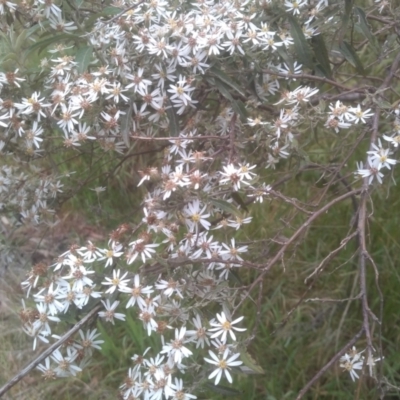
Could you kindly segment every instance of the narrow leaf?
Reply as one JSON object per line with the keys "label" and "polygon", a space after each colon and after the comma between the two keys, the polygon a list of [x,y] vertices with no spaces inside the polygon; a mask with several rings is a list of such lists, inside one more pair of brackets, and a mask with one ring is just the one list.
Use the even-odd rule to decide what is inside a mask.
{"label": "narrow leaf", "polygon": [[322,34],[312,36],[311,42],[314,52],[316,60],[319,62],[320,69],[325,77],[330,78],[331,76],[331,70],[329,56],[327,48]]}
{"label": "narrow leaf", "polygon": [[123,10],[119,8],[111,6],[107,6],[102,10],[102,14],[104,15],[111,16],[116,15],[122,12]]}
{"label": "narrow leaf", "polygon": [[285,47],[284,46],[280,46],[278,47],[277,48],[277,52],[282,59],[284,60],[287,65],[291,65],[291,60],[289,56]]}
{"label": "narrow leaf", "polygon": [[212,391],[219,394],[226,396],[238,396],[242,394],[242,392],[232,388],[220,385],[215,385],[211,383],[207,383],[206,386]]}
{"label": "narrow leaf", "polygon": [[247,122],[247,118],[248,116],[247,111],[242,101],[240,100],[235,100],[229,90],[229,88],[224,82],[217,79],[214,79],[214,84],[222,95],[228,100],[229,100],[234,111],[239,115],[242,122],[245,123]]}
{"label": "narrow leaf", "polygon": [[244,210],[248,212],[248,210],[247,206],[240,195],[236,192],[232,192],[231,196],[242,208]]}
{"label": "narrow leaf", "polygon": [[27,31],[25,28],[20,34],[16,40],[13,49],[16,53],[20,53],[24,44],[26,44],[27,32]]}
{"label": "narrow leaf", "polygon": [[67,42],[73,40],[77,42],[82,39],[75,35],[71,34],[61,33],[62,34],[55,35],[39,41],[31,45],[27,51],[27,55],[31,54],[34,51],[38,49],[39,53],[49,46],[55,43],[60,44],[58,43]]}
{"label": "narrow leaf", "polygon": [[361,62],[356,52],[352,46],[348,43],[348,42],[344,41],[339,45],[339,49],[342,54],[345,58],[360,74],[364,75],[365,71]]}
{"label": "narrow leaf", "polygon": [[265,372],[261,366],[257,364],[257,363],[247,351],[243,349],[240,352],[241,355],[240,358],[243,362],[244,366],[251,370],[249,371],[245,369],[241,368],[243,372],[250,374],[264,374]]}
{"label": "narrow leaf", "polygon": [[239,115],[242,122],[242,123],[246,123],[249,121],[247,120],[248,116],[247,111],[244,104],[241,100],[234,100],[232,103],[232,107],[235,112]]}
{"label": "narrow leaf", "polygon": [[313,54],[303,32],[303,31],[296,18],[289,14],[289,19],[291,27],[290,31],[294,41],[294,47],[300,63],[309,68],[312,69],[314,68],[313,59]]}
{"label": "narrow leaf", "polygon": [[217,88],[220,93],[227,99],[232,102],[234,101],[234,100],[229,90],[225,84],[217,79],[214,79],[214,84]]}
{"label": "narrow leaf", "polygon": [[211,199],[210,201],[215,207],[220,209],[225,212],[232,215],[241,216],[241,214],[237,208],[235,207],[230,203],[224,200],[218,199]]}
{"label": "narrow leaf", "polygon": [[355,7],[355,12],[356,14],[359,18],[359,22],[357,25],[361,31],[365,36],[367,38],[376,54],[380,54],[380,50],[379,45],[376,38],[372,33],[369,27],[369,25],[367,21],[365,12],[359,7]]}
{"label": "narrow leaf", "polygon": [[91,60],[93,51],[93,46],[89,45],[90,46],[85,46],[78,49],[76,55],[75,60],[77,63],[77,69],[79,73],[84,73],[86,70]]}
{"label": "narrow leaf", "polygon": [[122,139],[127,148],[131,147],[130,146],[130,142],[129,138],[131,125],[133,108],[132,100],[130,100],[128,109],[126,110],[126,114],[124,119],[121,125],[121,131]]}
{"label": "narrow leaf", "polygon": [[343,42],[345,35],[347,31],[347,28],[349,24],[351,14],[353,5],[353,0],[345,0],[345,9],[344,13],[342,17],[342,23],[340,29],[339,36],[339,40],[338,40],[340,44]]}
{"label": "narrow leaf", "polygon": [[178,118],[174,109],[170,101],[169,102],[169,107],[167,107],[166,112],[169,120],[170,136],[179,136],[180,132],[179,123]]}
{"label": "narrow leaf", "polygon": [[31,37],[38,29],[47,28],[47,27],[49,24],[49,22],[48,21],[44,21],[40,23],[42,24],[35,24],[27,30],[27,37]]}
{"label": "narrow leaf", "polygon": [[216,81],[220,80],[240,94],[241,96],[246,97],[246,94],[240,86],[235,82],[226,74],[218,68],[214,66],[208,70],[217,78]]}

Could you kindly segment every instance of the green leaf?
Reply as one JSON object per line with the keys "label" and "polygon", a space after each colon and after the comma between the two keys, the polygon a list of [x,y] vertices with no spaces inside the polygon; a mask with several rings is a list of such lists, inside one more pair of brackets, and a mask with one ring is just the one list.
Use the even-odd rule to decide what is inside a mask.
{"label": "green leaf", "polygon": [[154,257],[157,262],[167,269],[169,269],[171,266],[165,259],[159,256],[156,256]]}
{"label": "green leaf", "polygon": [[222,82],[216,79],[209,79],[208,81],[214,86],[216,86],[219,92],[227,99],[232,102],[234,101],[234,100],[229,90],[226,85]]}
{"label": "green leaf", "polygon": [[355,50],[348,42],[344,41],[339,45],[339,49],[342,54],[345,58],[360,74],[364,75],[365,71],[361,62]]}
{"label": "green leaf", "polygon": [[229,87],[222,81],[217,80],[219,79],[213,79],[213,85],[215,85],[219,91],[225,98],[231,102],[231,105],[234,111],[239,115],[242,122],[246,124],[248,115],[245,106],[241,100],[235,100],[229,90]]}
{"label": "green leaf", "polygon": [[208,70],[214,75],[216,79],[217,77],[216,82],[221,81],[228,86],[233,89],[242,96],[246,98],[246,94],[244,90],[226,74],[218,68],[214,66]]}
{"label": "green leaf", "polygon": [[229,214],[235,215],[240,217],[241,215],[240,211],[230,203],[225,200],[217,199],[210,199],[211,204],[212,204],[216,207]]}
{"label": "green leaf", "polygon": [[339,33],[339,38],[338,40],[340,45],[343,42],[349,23],[353,5],[353,0],[345,0],[345,8],[344,13],[342,17],[342,22]]}
{"label": "green leaf", "polygon": [[313,58],[313,54],[303,32],[303,31],[296,18],[291,15],[288,16],[290,23],[291,27],[290,31],[293,38],[295,51],[296,51],[297,57],[300,63],[309,68],[312,69],[314,68]]}
{"label": "green leaf", "polygon": [[320,69],[325,77],[330,78],[332,77],[331,70],[329,56],[328,52],[322,33],[318,35],[313,36],[311,40],[311,44],[313,48],[315,57],[319,64]]}
{"label": "green leaf", "polygon": [[248,210],[247,206],[239,194],[240,193],[234,192],[232,192],[231,196],[242,208],[243,209],[248,212]]}
{"label": "green leaf", "polygon": [[56,43],[58,44],[64,42],[68,42],[72,40],[76,42],[77,43],[82,40],[79,36],[71,34],[62,33],[60,34],[52,35],[52,36],[45,39],[39,41],[31,45],[27,51],[27,55],[31,54],[33,51],[37,50],[41,52],[49,46]]}
{"label": "green leaf", "polygon": [[[2,57],[1,58],[1,62],[4,63],[4,62],[12,60],[18,62],[20,60],[20,56],[17,54],[13,52],[11,52]],[[4,68],[4,65],[2,65],[2,68]]]}
{"label": "green leaf", "polygon": [[47,28],[49,25],[49,21],[44,21],[40,23],[42,24],[35,24],[27,30],[27,37],[31,37],[38,29]]}
{"label": "green leaf", "polygon": [[234,100],[232,103],[232,107],[235,112],[239,115],[242,122],[243,123],[247,123],[248,121],[248,116],[247,111],[244,104],[241,100]]}
{"label": "green leaf", "polygon": [[118,14],[122,12],[123,10],[119,8],[111,6],[107,6],[102,10],[102,14],[108,16],[113,16]]}
{"label": "green leaf", "polygon": [[89,64],[91,60],[93,51],[93,47],[94,46],[90,45],[89,46],[85,46],[78,49],[76,53],[75,61],[77,62],[77,69],[79,73],[83,73],[86,71]]}
{"label": "green leaf", "polygon": [[126,317],[126,322],[129,329],[130,334],[131,338],[140,349],[144,348],[144,341],[143,330],[138,322],[137,319],[132,318],[131,314],[127,312]]}
{"label": "green leaf", "polygon": [[167,115],[169,120],[170,136],[175,136],[175,137],[179,136],[180,132],[179,123],[177,115],[173,106],[171,102],[169,100],[169,106],[166,110]]}
{"label": "green leaf", "polygon": [[357,25],[361,31],[363,33],[370,43],[375,53],[378,54],[380,53],[380,48],[376,38],[372,33],[369,27],[369,25],[367,21],[365,12],[359,7],[355,7],[355,12],[356,14],[359,18],[359,22]]}
{"label": "green leaf", "polygon": [[129,138],[131,125],[133,108],[133,104],[132,100],[130,100],[128,109],[126,110],[126,114],[121,125],[121,133],[123,141],[127,148],[131,147],[130,146],[130,142]]}
{"label": "green leaf", "polygon": [[234,284],[238,284],[240,286],[244,286],[245,284],[241,279],[239,275],[235,270],[234,268],[233,268],[229,270],[228,281]]}
{"label": "green leaf", "polygon": [[22,47],[25,43],[26,44],[27,35],[27,31],[25,28],[20,34],[16,40],[15,41],[15,45],[14,43],[13,49],[16,53],[20,53],[22,51]]}
{"label": "green leaf", "polygon": [[292,61],[291,60],[289,56],[285,47],[284,46],[281,46],[277,47],[277,52],[281,58],[285,61],[287,65],[290,65]]}
{"label": "green leaf", "polygon": [[252,357],[246,350],[242,349],[241,351],[240,349],[240,358],[243,362],[243,365],[247,367],[250,371],[246,370],[248,371],[242,369],[242,372],[249,374],[265,374],[265,372],[261,366],[257,364],[257,363]]}
{"label": "green leaf", "polygon": [[392,110],[393,108],[392,104],[385,100],[381,100],[378,96],[378,98],[373,97],[372,100],[374,104],[376,104],[382,109]]}
{"label": "green leaf", "polygon": [[105,356],[112,356],[119,353],[120,352],[119,348],[116,346],[116,342],[113,337],[109,335],[103,324],[102,325],[99,321],[97,324],[97,328],[98,330],[101,334],[101,339],[105,341],[104,342],[101,347],[101,353]]}
{"label": "green leaf", "polygon": [[206,383],[206,386],[212,391],[219,394],[226,396],[237,396],[242,395],[242,392],[232,388],[220,385],[215,385],[211,383]]}

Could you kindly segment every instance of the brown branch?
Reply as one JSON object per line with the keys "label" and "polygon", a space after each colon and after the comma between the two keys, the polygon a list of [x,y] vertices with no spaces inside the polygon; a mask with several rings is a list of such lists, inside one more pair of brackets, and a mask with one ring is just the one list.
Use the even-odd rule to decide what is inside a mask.
{"label": "brown branch", "polygon": [[351,239],[355,237],[358,233],[359,232],[355,231],[353,233],[344,238],[341,242],[339,247],[332,251],[323,259],[315,270],[305,279],[305,284],[311,278],[316,275],[320,273],[323,269],[328,261],[329,261],[337,255],[347,244]]}
{"label": "brown branch", "polygon": [[338,302],[338,303],[342,302],[346,302],[351,301],[358,300],[361,298],[361,294],[357,295],[358,296],[343,299],[339,299],[323,298],[309,298],[304,301],[307,302]]}
{"label": "brown branch", "polygon": [[338,203],[350,197],[360,193],[363,190],[357,189],[346,193],[334,199],[320,209],[314,212],[297,230],[287,241],[276,254],[267,264],[262,270],[262,273],[258,277],[251,285],[246,294],[235,308],[233,314],[234,314],[254,288],[263,278],[268,271],[275,265],[277,261],[281,259],[287,249],[300,235],[303,231],[307,229],[312,222],[327,211],[333,206]]}
{"label": "brown branch", "polygon": [[396,72],[399,67],[400,59],[400,52],[395,59],[390,69],[388,74],[387,74],[385,79],[381,86],[379,87],[378,91],[388,88]]}
{"label": "brown branch", "polygon": [[[374,320],[377,319],[370,309],[368,302],[368,297],[366,279],[366,260],[372,260],[368,252],[366,242],[367,207],[367,203],[369,195],[369,177],[365,177],[363,183],[363,191],[361,197],[358,215],[359,256],[359,279],[362,304],[363,326],[367,342],[367,358],[372,357],[373,347],[371,331],[370,332],[369,317],[371,316]],[[388,88],[399,66],[400,60],[400,52],[393,62],[389,71],[381,86],[379,87],[377,92],[380,93]],[[370,150],[373,150],[373,145],[376,141],[379,133],[380,107],[376,107],[373,119],[371,136],[370,139]],[[374,263],[375,273],[379,274]],[[376,281],[378,286],[377,278],[376,276]]]}
{"label": "brown branch", "polygon": [[365,87],[357,88],[353,89],[349,87],[337,82],[327,78],[314,75],[306,74],[293,74],[281,72],[279,72],[272,70],[270,70],[266,69],[268,70],[263,70],[263,72],[271,75],[275,75],[281,77],[297,79],[302,79],[316,81],[329,84],[333,86],[337,87],[343,90],[350,91],[350,90],[355,91],[363,91],[367,88]]}
{"label": "brown branch", "polygon": [[[359,147],[359,145],[363,139],[367,131],[368,130],[364,130],[360,136],[359,134],[359,136],[353,145],[350,150],[341,162],[333,171],[333,173],[330,180],[325,187],[323,192],[316,203],[317,206],[323,198],[325,198],[327,192],[331,186],[335,181],[337,175],[339,174],[343,167],[348,161],[353,154],[355,150]],[[348,189],[347,186],[346,189]]]}
{"label": "brown branch", "polygon": [[355,92],[352,90],[351,91],[340,93],[342,94],[332,95],[328,95],[324,94],[320,96],[314,98],[310,100],[310,104],[314,105],[319,103],[320,99],[322,99],[328,101],[338,101],[336,100],[345,101],[361,101],[365,99],[367,94],[363,93]]}
{"label": "brown branch", "polygon": [[[367,342],[367,358],[372,356],[373,348],[372,338],[369,323],[369,310],[367,289],[366,280],[366,260],[367,256],[366,233],[367,211],[367,202],[369,194],[369,177],[365,177],[363,183],[363,192],[361,196],[359,212],[358,213],[358,229],[357,227],[359,242],[359,280],[361,296],[363,323],[363,328]],[[372,131],[370,141],[370,149],[372,149],[372,144],[375,142],[378,135],[379,119],[380,116],[379,107],[376,107],[373,119]]]}
{"label": "brown branch", "polygon": [[24,377],[34,368],[49,356],[71,337],[74,334],[91,318],[103,307],[100,304],[96,306],[84,317],[76,324],[56,342],[48,348],[22,370],[13,378],[6,383],[0,390],[0,398]]}
{"label": "brown branch", "polygon": [[338,352],[334,355],[328,363],[324,365],[310,381],[305,385],[296,398],[296,400],[301,400],[304,396],[316,381],[335,363],[346,351],[354,345],[361,336],[363,332],[364,328],[361,328],[359,332]]}
{"label": "brown branch", "polygon": [[[137,3],[136,3],[131,6],[126,8],[119,13],[117,14],[109,20],[104,21],[104,23],[109,24],[118,19],[122,16],[127,12],[145,3],[145,0],[142,0]],[[96,30],[93,31],[89,33],[91,34],[94,32],[96,32]],[[96,29],[99,30],[100,28]]]}
{"label": "brown branch", "polygon": [[305,209],[297,204],[297,199],[290,198],[285,196],[281,193],[273,190],[269,190],[264,193],[272,195],[271,196],[271,197],[275,197],[280,199],[287,203],[291,204],[292,205],[297,209],[300,211],[309,215],[313,215],[313,211],[310,211]]}
{"label": "brown branch", "polygon": [[148,141],[172,141],[177,140],[175,141],[194,140],[208,140],[210,139],[225,140],[229,139],[229,136],[214,136],[216,135],[197,136],[183,137],[185,136],[179,137],[153,137],[135,136],[131,135],[129,136],[132,140],[133,139]]}

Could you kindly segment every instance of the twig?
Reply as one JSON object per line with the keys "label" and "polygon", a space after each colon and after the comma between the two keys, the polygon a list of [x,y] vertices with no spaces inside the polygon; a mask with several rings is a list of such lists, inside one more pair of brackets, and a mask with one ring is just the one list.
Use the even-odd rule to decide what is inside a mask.
{"label": "twig", "polygon": [[334,355],[328,363],[323,366],[311,380],[305,385],[296,398],[296,400],[302,399],[303,397],[317,380],[340,358],[346,351],[354,345],[361,336],[363,332],[364,326],[341,350]]}
{"label": "twig", "polygon": [[[333,171],[330,181],[329,181],[324,189],[323,193],[319,196],[319,199],[316,203],[317,206],[323,198],[325,198],[326,194],[328,190],[335,181],[337,174],[338,176],[343,167],[348,161],[355,151],[359,146],[359,145],[363,139],[367,131],[368,130],[363,130],[362,134],[359,135],[359,136],[353,145],[350,150],[340,163]],[[358,203],[357,202],[353,202],[353,205]],[[348,191],[349,188],[348,189],[345,184],[345,186]]]}
{"label": "twig", "polygon": [[270,190],[266,191],[266,194],[270,194],[273,197],[279,198],[280,199],[287,203],[291,204],[292,205],[296,208],[302,212],[306,214],[311,215],[313,214],[313,211],[310,211],[305,209],[297,204],[297,199],[290,198],[285,196],[281,193],[273,190]]}
{"label": "twig", "polygon": [[[363,185],[363,192],[361,198],[358,216],[358,232],[360,253],[359,256],[359,269],[360,273],[359,278],[361,294],[363,322],[364,331],[367,341],[368,352],[367,357],[371,356],[373,349],[372,339],[369,324],[369,310],[367,294],[366,277],[366,254],[367,254],[366,237],[367,201],[369,192],[368,189],[369,184],[368,177],[365,177]],[[379,108],[377,107],[374,115],[372,132],[370,142],[370,149],[375,141],[378,133],[379,117]]]}
{"label": "twig", "polygon": [[102,308],[101,304],[96,306],[72,328],[66,333],[56,342],[48,348],[42,353],[34,360],[30,363],[13,378],[6,383],[0,390],[0,398],[24,377],[34,368],[50,355],[64,343],[74,334],[92,317]]}
{"label": "twig", "polygon": [[132,139],[148,141],[171,141],[178,140],[176,141],[195,140],[208,140],[210,139],[225,140],[229,139],[229,136],[218,136],[212,135],[183,137],[185,136],[177,137],[154,137],[138,136],[130,135],[129,137]]}
{"label": "twig", "polygon": [[358,296],[343,299],[339,299],[323,298],[309,298],[304,301],[307,302],[338,302],[338,303],[342,302],[346,302],[351,301],[358,300],[361,298],[361,294],[357,295]]}
{"label": "twig", "polygon": [[[109,20],[103,22],[109,24],[118,19],[122,16],[127,12],[141,5],[146,1],[144,0],[142,0],[137,3],[132,5],[132,6],[126,8],[119,13],[117,14]],[[94,30],[87,34],[88,35],[89,35],[95,32],[101,28],[97,28],[99,29]]]}
{"label": "twig", "polygon": [[[367,342],[367,357],[372,357],[373,348],[372,337],[369,324],[369,317],[376,318],[370,309],[368,303],[368,299],[366,279],[366,261],[367,259],[371,261],[372,259],[368,252],[366,242],[367,207],[367,203],[369,195],[369,178],[365,177],[363,184],[363,191],[361,196],[359,212],[358,213],[358,224],[359,246],[360,251],[359,256],[360,287],[362,303],[363,327]],[[400,52],[395,59],[388,73],[381,86],[378,88],[377,93],[381,93],[387,88],[388,88],[399,66],[400,60]],[[379,131],[380,109],[376,107],[373,119],[371,136],[370,139],[370,150],[373,150],[373,145],[377,139]],[[375,273],[377,274],[377,269],[374,263]]]}
{"label": "twig", "polygon": [[263,72],[271,75],[275,75],[281,77],[299,79],[303,79],[316,81],[330,84],[331,85],[347,91],[354,90],[361,91],[363,91],[367,88],[361,88],[353,89],[347,86],[341,84],[335,81],[331,80],[327,78],[314,75],[304,74],[295,74],[279,72],[272,70],[270,70],[266,69],[268,70],[263,70]]}
{"label": "twig", "polygon": [[360,193],[363,190],[357,189],[346,193],[334,199],[320,209],[314,212],[297,230],[287,241],[276,254],[267,264],[263,269],[261,273],[255,281],[251,285],[246,294],[243,298],[235,308],[233,314],[234,314],[254,288],[264,277],[265,275],[272,267],[277,261],[281,259],[287,249],[313,221],[323,214],[336,204],[350,197]]}
{"label": "twig", "polygon": [[318,266],[309,276],[305,278],[305,284],[311,278],[315,275],[320,273],[323,269],[326,263],[336,256],[347,244],[351,239],[355,237],[358,233],[359,232],[355,231],[353,233],[344,238],[341,242],[339,247],[332,251],[322,260]]}

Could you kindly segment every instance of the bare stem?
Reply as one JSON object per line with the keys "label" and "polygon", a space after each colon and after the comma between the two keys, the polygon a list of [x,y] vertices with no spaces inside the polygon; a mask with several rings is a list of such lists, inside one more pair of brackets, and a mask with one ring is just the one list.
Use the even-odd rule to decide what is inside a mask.
{"label": "bare stem", "polygon": [[31,362],[15,376],[4,385],[0,390],[0,398],[15,385],[33,369],[45,359],[49,356],[64,343],[73,335],[91,318],[102,308],[101,304],[96,306],[85,316],[66,333],[56,342],[48,348],[35,359]]}
{"label": "bare stem", "polygon": [[305,385],[296,398],[296,400],[302,399],[303,397],[317,380],[340,358],[346,351],[354,345],[361,336],[364,330],[363,326],[358,333],[338,352],[334,355],[328,363],[324,365],[310,381]]}

